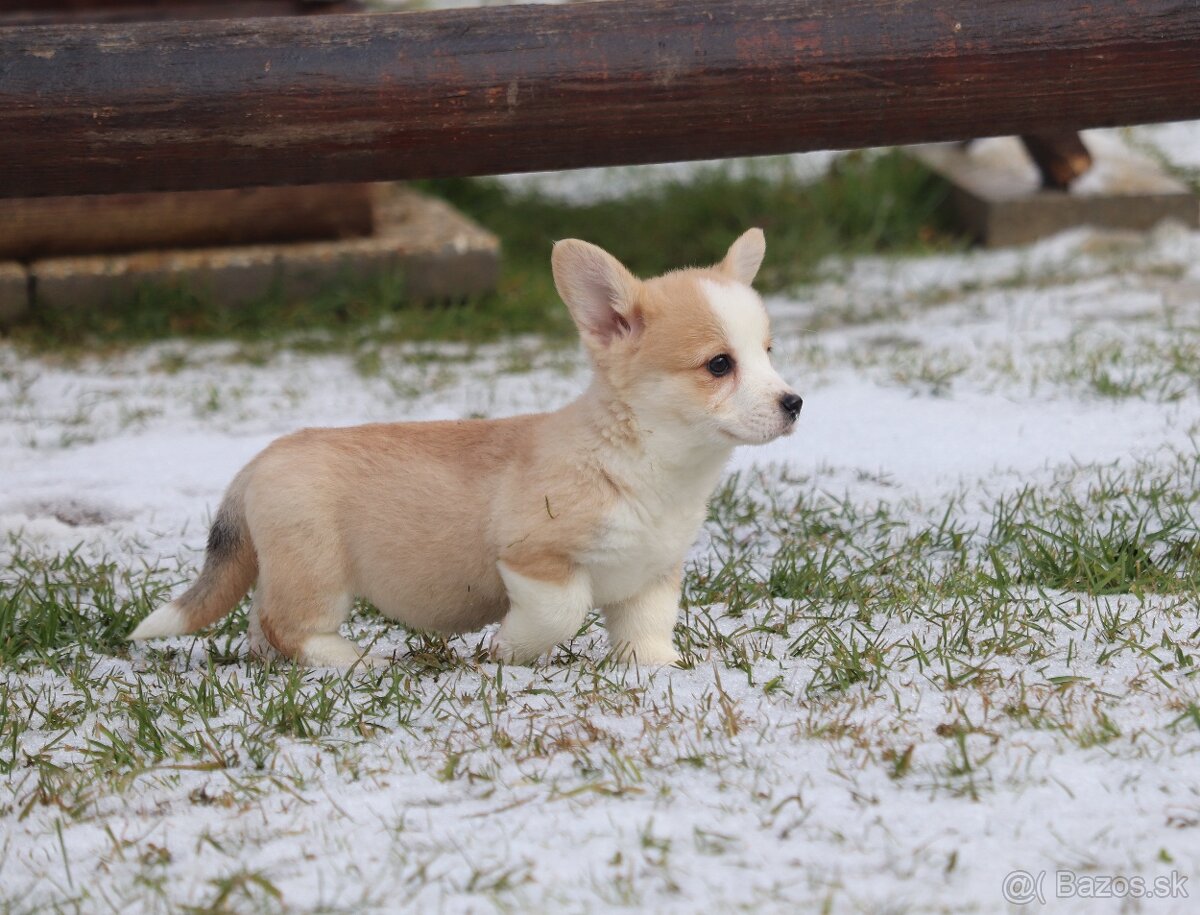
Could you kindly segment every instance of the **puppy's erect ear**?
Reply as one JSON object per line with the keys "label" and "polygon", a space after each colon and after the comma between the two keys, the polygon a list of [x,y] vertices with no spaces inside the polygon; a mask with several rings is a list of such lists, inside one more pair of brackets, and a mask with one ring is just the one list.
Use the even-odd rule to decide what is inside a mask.
{"label": "puppy's erect ear", "polygon": [[636,299],[640,283],[618,260],[597,246],[575,239],[569,239],[556,242],[552,254],[552,269],[556,287],[586,341],[606,345],[617,339],[634,336],[641,330],[642,320],[636,309]]}
{"label": "puppy's erect ear", "polygon": [[731,246],[718,268],[736,281],[747,285],[751,285],[760,267],[765,254],[765,236],[760,228],[752,228],[741,235]]}

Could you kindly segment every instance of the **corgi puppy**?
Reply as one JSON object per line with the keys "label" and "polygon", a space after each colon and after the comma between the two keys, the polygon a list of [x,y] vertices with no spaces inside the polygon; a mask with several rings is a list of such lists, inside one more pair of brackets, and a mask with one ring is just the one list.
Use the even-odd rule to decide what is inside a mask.
{"label": "corgi puppy", "polygon": [[679,660],[673,642],[684,558],[705,518],[708,501],[735,446],[768,442],[793,431],[803,400],[773,369],[767,313],[751,285],[765,253],[764,233],[754,228],[736,240],[718,265],[639,280],[605,250],[579,240],[559,241],[551,254],[554,281],[578,328],[595,372],[583,396],[554,412],[498,419],[401,423],[304,430],[271,443],[233,479],[210,530],[202,573],[182,596],[151,613],[129,636],[137,640],[195,632],[227,614],[257,581],[249,619],[250,648],[255,654],[279,655],[307,665],[344,667],[390,660],[369,655],[339,633],[356,597],[366,598],[387,616],[415,629],[454,634],[501,622],[490,648],[493,659],[528,664],[577,633],[590,610],[600,609],[616,657],[645,665],[667,665]]}

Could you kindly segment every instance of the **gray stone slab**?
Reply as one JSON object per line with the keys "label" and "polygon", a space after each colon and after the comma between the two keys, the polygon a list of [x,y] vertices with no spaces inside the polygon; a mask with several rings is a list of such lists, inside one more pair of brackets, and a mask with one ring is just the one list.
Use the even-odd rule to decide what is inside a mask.
{"label": "gray stone slab", "polygon": [[499,276],[499,244],[497,238],[440,200],[398,186],[381,192],[374,236],[346,240],[144,252],[122,255],[53,258],[35,261],[30,267],[36,279],[34,307],[50,309],[102,308],[146,288],[182,288],[232,308],[260,299],[276,291],[290,298],[312,296],[337,283],[365,280],[382,274],[398,276],[406,303],[463,298],[492,290]]}
{"label": "gray stone slab", "polygon": [[1070,228],[1086,225],[1110,229],[1145,230],[1168,218],[1191,227],[1200,227],[1200,200],[1181,182],[1164,172],[1158,163],[1110,138],[1091,135],[1084,137],[1095,160],[1092,168],[1063,192],[1041,188],[1040,174],[1017,137],[1007,137],[978,140],[967,145],[952,143],[911,147],[910,154],[949,181],[953,189],[954,204],[964,227],[989,248],[1029,243]]}

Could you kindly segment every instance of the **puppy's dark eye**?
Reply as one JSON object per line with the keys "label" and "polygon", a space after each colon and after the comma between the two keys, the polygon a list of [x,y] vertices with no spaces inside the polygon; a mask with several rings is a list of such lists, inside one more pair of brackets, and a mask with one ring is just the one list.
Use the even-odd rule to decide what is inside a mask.
{"label": "puppy's dark eye", "polygon": [[711,359],[707,365],[708,372],[716,377],[720,377],[729,373],[733,367],[733,359],[727,354],[719,354]]}

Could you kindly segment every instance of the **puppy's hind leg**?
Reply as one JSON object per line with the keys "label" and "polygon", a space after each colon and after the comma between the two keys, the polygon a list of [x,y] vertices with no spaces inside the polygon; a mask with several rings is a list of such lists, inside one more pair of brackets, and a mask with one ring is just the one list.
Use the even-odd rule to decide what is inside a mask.
{"label": "puppy's hind leg", "polygon": [[267,638],[261,624],[261,604],[263,589],[260,587],[255,590],[248,616],[247,626],[249,651],[252,656],[264,660],[276,660],[282,657]]}
{"label": "puppy's hind leg", "polygon": [[257,654],[269,654],[268,647],[299,664],[315,667],[349,668],[355,666],[387,665],[387,659],[369,654],[362,648],[339,634],[338,630],[349,614],[353,600],[350,593],[325,590],[314,587],[311,581],[277,582],[264,572],[260,580],[250,621],[250,648]]}

